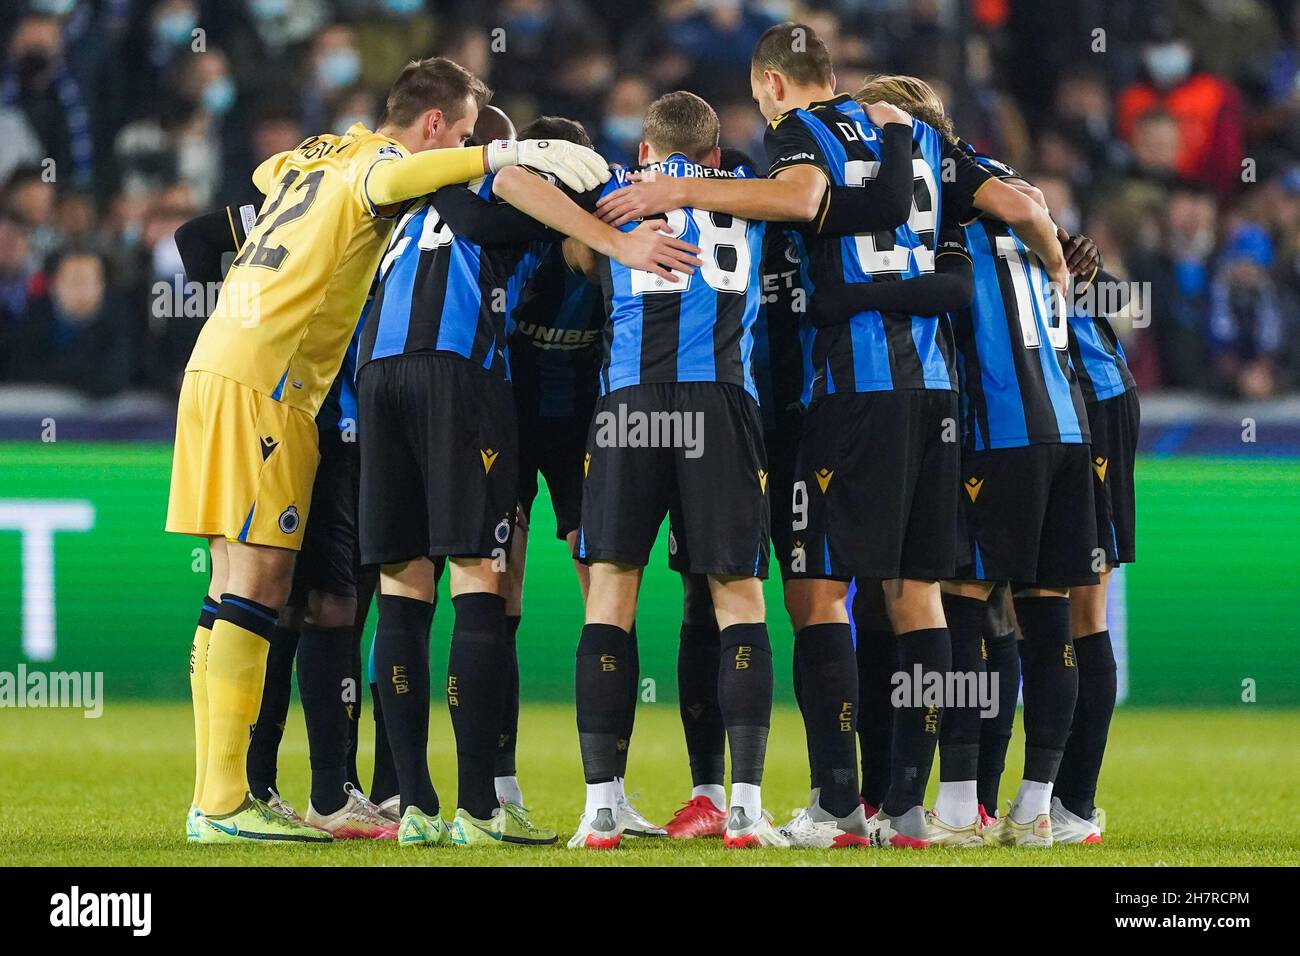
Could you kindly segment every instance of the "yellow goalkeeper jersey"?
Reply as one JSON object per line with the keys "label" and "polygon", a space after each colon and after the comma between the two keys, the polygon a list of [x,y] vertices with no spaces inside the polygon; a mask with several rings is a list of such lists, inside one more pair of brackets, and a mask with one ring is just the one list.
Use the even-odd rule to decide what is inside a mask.
{"label": "yellow goalkeeper jersey", "polygon": [[401,145],[358,124],[342,135],[315,135],[290,152],[280,154],[263,163],[253,177],[267,197],[225,279],[215,309],[203,327],[186,369],[213,372],[315,416],[339,369],[393,226],[371,202],[366,183],[375,165],[409,155]]}

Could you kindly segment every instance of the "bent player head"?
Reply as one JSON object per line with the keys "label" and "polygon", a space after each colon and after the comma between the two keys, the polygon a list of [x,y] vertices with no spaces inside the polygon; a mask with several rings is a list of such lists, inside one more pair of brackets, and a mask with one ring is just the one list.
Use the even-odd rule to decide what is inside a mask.
{"label": "bent player head", "polygon": [[713,108],[699,96],[685,91],[677,91],[663,96],[652,103],[647,111],[644,122],[644,138],[639,147],[638,162],[642,165],[665,160],[674,153],[681,153],[692,161],[705,166],[718,167],[720,160],[720,120]]}
{"label": "bent player head", "polygon": [[942,100],[930,85],[918,77],[905,75],[875,74],[864,77],[862,88],[854,94],[854,100],[863,105],[882,101],[898,107],[931,126],[952,143],[956,138],[952,121],[947,115]]}
{"label": "bent player head", "polygon": [[751,93],[765,119],[769,120],[791,109],[805,108],[814,101],[834,96],[835,76],[829,52],[812,27],[801,23],[785,22],[769,28],[760,38],[754,50],[751,65]]}
{"label": "bent player head", "polygon": [[593,144],[584,126],[579,121],[557,116],[539,116],[526,125],[519,133],[518,138],[526,140],[562,140],[593,149]]}
{"label": "bent player head", "polygon": [[491,91],[483,82],[459,64],[442,57],[410,61],[390,89],[378,130],[396,140],[412,152],[464,146],[472,136],[480,109],[491,98]]}

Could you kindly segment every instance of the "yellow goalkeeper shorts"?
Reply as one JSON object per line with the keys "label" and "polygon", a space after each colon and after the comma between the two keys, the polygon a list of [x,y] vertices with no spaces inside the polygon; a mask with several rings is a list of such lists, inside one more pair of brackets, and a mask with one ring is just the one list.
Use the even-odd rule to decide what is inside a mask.
{"label": "yellow goalkeeper shorts", "polygon": [[319,460],[318,435],[315,420],[305,411],[282,403],[251,388],[211,372],[186,371],[180,392],[166,531],[207,537],[222,536],[233,541],[299,550],[309,510],[312,487]]}

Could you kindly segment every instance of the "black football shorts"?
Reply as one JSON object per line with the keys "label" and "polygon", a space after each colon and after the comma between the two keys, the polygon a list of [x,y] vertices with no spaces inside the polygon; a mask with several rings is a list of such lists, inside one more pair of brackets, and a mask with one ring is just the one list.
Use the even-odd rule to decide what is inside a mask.
{"label": "black football shorts", "polygon": [[399,563],[421,556],[500,558],[507,556],[517,507],[518,460],[515,409],[509,382],[458,356],[433,352],[417,352],[379,359],[365,364],[358,373],[358,417],[361,452],[360,511],[360,547],[363,564]]}
{"label": "black football shorts", "polygon": [[684,548],[688,556],[679,569],[693,574],[766,577],[769,552],[768,476],[758,404],[740,386],[712,382],[642,384],[622,388],[599,398],[588,435],[579,535],[574,557],[587,562],[601,560],[644,567],[665,515],[672,513],[669,552]]}

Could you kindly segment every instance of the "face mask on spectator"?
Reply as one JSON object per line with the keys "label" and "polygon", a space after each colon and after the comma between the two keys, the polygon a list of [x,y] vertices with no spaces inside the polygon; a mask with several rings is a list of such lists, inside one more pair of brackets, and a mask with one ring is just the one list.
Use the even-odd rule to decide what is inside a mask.
{"label": "face mask on spectator", "polygon": [[290,4],[288,0],[250,0],[249,9],[255,18],[266,20],[279,18],[284,16],[288,13]]}
{"label": "face mask on spectator", "polygon": [[14,69],[21,82],[29,83],[44,75],[52,64],[53,58],[48,52],[42,49],[32,49],[19,55],[14,64]]}
{"label": "face mask on spectator", "polygon": [[1154,82],[1163,88],[1168,88],[1176,85],[1186,78],[1190,71],[1192,60],[1192,52],[1189,46],[1181,41],[1172,41],[1146,47],[1143,56],[1144,63]]}
{"label": "face mask on spectator", "polygon": [[31,9],[33,13],[50,16],[64,16],[72,12],[76,5],[78,0],[31,0]]}
{"label": "face mask on spectator", "polygon": [[316,70],[317,78],[321,85],[328,89],[335,90],[348,86],[356,81],[360,73],[360,60],[355,50],[346,48],[332,51],[324,55],[318,62]]}
{"label": "face mask on spectator", "polygon": [[390,13],[397,16],[409,16],[421,10],[423,6],[423,0],[385,0],[384,5],[386,10]]}
{"label": "face mask on spectator", "polygon": [[640,140],[643,125],[641,117],[631,116],[609,116],[602,122],[602,131],[607,138],[615,142],[624,143],[636,142]]}
{"label": "face mask on spectator", "polygon": [[509,31],[518,33],[526,38],[538,36],[544,31],[549,21],[547,14],[540,12],[528,10],[524,10],[513,14],[507,21],[507,27]]}
{"label": "face mask on spectator", "polygon": [[157,39],[165,45],[174,46],[186,43],[190,40],[193,31],[197,25],[197,17],[191,9],[171,11],[161,16],[155,23],[154,28]]}
{"label": "face mask on spectator", "polygon": [[208,84],[202,92],[202,100],[204,108],[211,114],[215,116],[224,115],[234,103],[236,92],[233,82],[227,77],[221,77]]}

